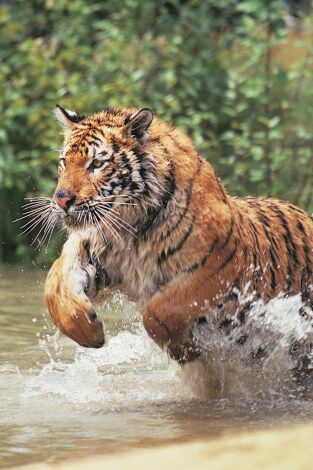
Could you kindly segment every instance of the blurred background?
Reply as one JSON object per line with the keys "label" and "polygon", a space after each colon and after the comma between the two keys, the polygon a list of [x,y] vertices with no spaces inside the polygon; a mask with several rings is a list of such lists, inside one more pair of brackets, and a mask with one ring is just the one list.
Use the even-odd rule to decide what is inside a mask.
{"label": "blurred background", "polygon": [[287,199],[309,211],[313,211],[313,87],[312,6],[310,0],[205,0],[177,0],[161,1],[121,0],[99,1],[77,0],[2,0],[0,8],[0,262],[47,264],[56,254],[62,241],[58,239],[40,251],[30,246],[31,239],[19,235],[21,224],[11,222],[21,214],[24,198],[36,195],[52,196],[56,180],[58,153],[62,145],[62,137],[53,112],[56,103],[85,114],[113,106],[149,107],[162,118],[171,121],[190,135],[201,154],[212,163],[230,193],[240,195],[268,195]]}

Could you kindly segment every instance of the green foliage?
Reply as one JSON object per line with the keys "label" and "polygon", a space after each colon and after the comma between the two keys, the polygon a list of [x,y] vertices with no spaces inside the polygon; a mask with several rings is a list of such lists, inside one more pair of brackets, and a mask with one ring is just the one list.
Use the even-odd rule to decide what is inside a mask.
{"label": "green foliage", "polygon": [[[170,120],[189,133],[202,155],[210,160],[230,191],[239,194],[268,194],[288,199],[312,210],[313,163],[312,150],[313,58],[308,39],[293,41],[296,52],[287,67],[276,57],[275,50],[287,43],[286,3],[281,0],[270,2],[263,0],[172,0],[166,1],[115,0],[107,1],[75,0],[14,0],[0,3],[1,42],[0,47],[0,226],[0,259],[7,260],[34,258],[34,250],[28,248],[29,240],[16,236],[20,228],[11,221],[18,216],[25,197],[37,194],[51,195],[55,186],[57,158],[62,139],[53,115],[56,102],[85,114],[107,107],[118,106],[148,106],[166,120]],[[48,254],[39,253],[40,262],[45,262],[56,248],[53,244]],[[302,20],[303,29],[310,19]]]}

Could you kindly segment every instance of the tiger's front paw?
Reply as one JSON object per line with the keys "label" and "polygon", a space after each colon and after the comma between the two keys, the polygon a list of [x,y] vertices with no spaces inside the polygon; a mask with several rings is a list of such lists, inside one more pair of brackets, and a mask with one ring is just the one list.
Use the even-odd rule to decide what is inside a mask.
{"label": "tiger's front paw", "polygon": [[48,274],[45,285],[45,300],[52,319],[55,324],[61,331],[80,345],[86,347],[98,348],[103,346],[105,341],[103,323],[99,321],[89,297],[96,295],[97,291],[96,272],[96,268],[89,262],[88,255],[82,241],[79,241],[79,245],[74,254],[69,248],[67,244],[60,258],[55,261]]}

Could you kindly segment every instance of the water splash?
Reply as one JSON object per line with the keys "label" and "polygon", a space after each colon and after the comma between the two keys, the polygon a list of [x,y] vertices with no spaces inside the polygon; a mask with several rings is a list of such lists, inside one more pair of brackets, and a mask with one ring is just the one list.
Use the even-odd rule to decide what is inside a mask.
{"label": "water splash", "polygon": [[[115,336],[109,338],[106,346],[98,350],[88,350],[78,347],[73,361],[69,363],[59,360],[53,360],[49,352],[50,362],[42,368],[38,375],[32,376],[27,381],[23,397],[28,398],[38,396],[56,395],[66,402],[77,405],[93,405],[93,409],[98,404],[102,411],[107,410],[111,411],[136,405],[160,402],[167,400],[173,400],[173,397],[178,396],[179,382],[176,376],[176,366],[146,335],[142,330],[140,334],[135,334],[128,331],[121,331]],[[157,389],[156,384],[160,385]]]}
{"label": "water splash", "polygon": [[[137,320],[135,332],[121,331],[116,335],[110,337],[105,347],[99,350],[88,350],[78,347],[72,362],[63,362],[59,339],[54,336],[49,346],[45,340],[41,340],[41,349],[46,351],[49,357],[49,361],[36,376],[31,376],[25,387],[24,397],[48,394],[55,394],[72,404],[105,403],[107,408],[111,410],[129,406],[129,404],[169,400],[174,396],[187,396],[185,386],[188,385],[189,398],[223,398],[227,397],[273,399],[282,396],[292,397],[311,390],[310,364],[306,364],[305,379],[300,385],[296,372],[303,365],[303,361],[312,359],[311,346],[313,339],[312,326],[313,322],[312,313],[306,312],[303,316],[303,306],[299,295],[288,298],[277,297],[265,305],[261,300],[256,303],[246,316],[244,324],[235,324],[228,330],[221,328],[218,314],[211,316],[206,323],[199,324],[194,331],[196,341],[203,351],[201,359],[179,368],[149,339]],[[156,392],[156,383],[162,384]],[[52,345],[55,355],[49,350]],[[241,299],[243,305],[247,299]]]}
{"label": "water splash", "polygon": [[234,322],[231,328],[222,328],[217,316],[212,316],[207,322],[199,324],[194,330],[194,335],[198,344],[204,352],[201,360],[188,364],[182,368],[181,377],[184,383],[189,385],[194,393],[203,398],[222,397],[237,397],[274,399],[280,396],[294,397],[298,394],[311,393],[313,369],[311,365],[313,357],[312,351],[313,339],[313,313],[307,310],[302,304],[300,294],[289,298],[277,297],[265,305],[263,301],[257,301],[246,317],[243,325]]}

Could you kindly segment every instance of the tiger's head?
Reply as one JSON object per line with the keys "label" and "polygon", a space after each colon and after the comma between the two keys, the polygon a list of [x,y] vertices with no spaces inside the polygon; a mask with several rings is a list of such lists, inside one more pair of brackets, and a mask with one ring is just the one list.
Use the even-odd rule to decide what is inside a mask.
{"label": "tiger's head", "polygon": [[166,192],[166,177],[168,162],[164,161],[156,164],[156,156],[150,152],[153,139],[150,129],[154,117],[150,109],[111,109],[86,117],[57,106],[56,114],[65,131],[64,147],[59,160],[57,185],[53,198],[53,208],[70,229],[93,226],[113,232],[123,227],[129,228],[130,217],[120,217],[121,211],[136,211],[135,206],[142,207],[157,206],[161,195]]}

